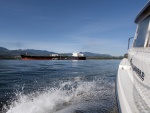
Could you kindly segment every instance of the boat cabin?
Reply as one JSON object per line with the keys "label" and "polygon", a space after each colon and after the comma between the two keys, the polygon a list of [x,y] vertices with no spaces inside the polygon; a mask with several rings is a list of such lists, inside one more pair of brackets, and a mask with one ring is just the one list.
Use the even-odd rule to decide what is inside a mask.
{"label": "boat cabin", "polygon": [[133,47],[150,47],[150,0],[147,4],[141,11],[137,16],[135,20],[136,25],[137,23],[137,28],[134,39]]}
{"label": "boat cabin", "polygon": [[72,53],[72,56],[77,57],[84,57],[84,54],[75,52],[76,53]]}

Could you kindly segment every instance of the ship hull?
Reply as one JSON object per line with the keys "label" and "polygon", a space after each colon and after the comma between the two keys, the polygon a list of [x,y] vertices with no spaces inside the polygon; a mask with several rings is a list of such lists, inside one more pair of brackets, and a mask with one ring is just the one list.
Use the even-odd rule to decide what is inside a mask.
{"label": "ship hull", "polygon": [[40,56],[26,55],[21,55],[22,60],[86,60],[86,57],[81,57],[67,56]]}

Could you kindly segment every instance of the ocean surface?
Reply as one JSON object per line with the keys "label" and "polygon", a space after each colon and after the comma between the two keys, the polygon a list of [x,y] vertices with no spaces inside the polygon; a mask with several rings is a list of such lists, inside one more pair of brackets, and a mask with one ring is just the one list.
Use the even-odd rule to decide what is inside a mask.
{"label": "ocean surface", "polygon": [[26,61],[20,60],[0,60],[0,113],[116,113],[117,109],[115,93],[115,81],[118,67],[120,60],[96,60],[74,61],[48,60],[44,61],[30,60]]}

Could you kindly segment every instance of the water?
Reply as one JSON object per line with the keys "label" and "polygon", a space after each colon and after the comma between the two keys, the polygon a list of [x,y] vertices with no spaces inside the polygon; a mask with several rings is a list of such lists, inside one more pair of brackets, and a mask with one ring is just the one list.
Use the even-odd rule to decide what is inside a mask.
{"label": "water", "polygon": [[13,60],[0,60],[0,113],[116,113],[117,111],[115,96],[115,80],[118,66],[120,61],[118,60],[96,60],[74,61],[56,61],[58,60],[50,61],[35,61],[29,60],[31,61]]}

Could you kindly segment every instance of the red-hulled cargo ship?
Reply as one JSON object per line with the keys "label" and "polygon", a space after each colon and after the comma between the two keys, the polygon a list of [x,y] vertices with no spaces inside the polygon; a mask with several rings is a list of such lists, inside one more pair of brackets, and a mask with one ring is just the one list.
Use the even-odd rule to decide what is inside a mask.
{"label": "red-hulled cargo ship", "polygon": [[65,55],[61,56],[63,55],[53,54],[49,56],[44,56],[40,55],[42,56],[36,55],[32,55],[24,54],[26,55],[21,55],[22,60],[86,60],[86,57],[81,53],[73,53],[72,56],[63,56]]}

